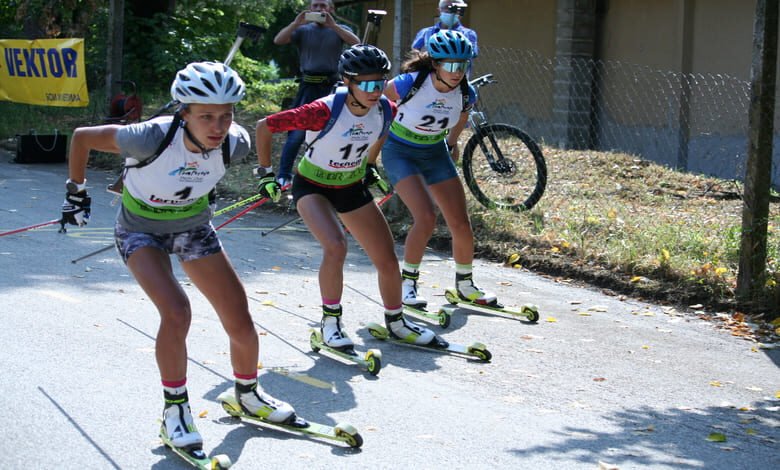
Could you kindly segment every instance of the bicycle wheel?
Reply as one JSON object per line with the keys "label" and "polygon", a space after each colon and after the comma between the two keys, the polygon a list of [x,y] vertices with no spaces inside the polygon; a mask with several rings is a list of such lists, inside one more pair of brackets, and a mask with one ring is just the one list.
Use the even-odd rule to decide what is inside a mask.
{"label": "bicycle wheel", "polygon": [[529,210],[537,203],[544,193],[547,181],[547,169],[542,151],[533,139],[517,127],[505,124],[487,124],[476,129],[464,148],[462,165],[465,180],[471,192],[482,205],[491,209],[496,208],[517,211]]}

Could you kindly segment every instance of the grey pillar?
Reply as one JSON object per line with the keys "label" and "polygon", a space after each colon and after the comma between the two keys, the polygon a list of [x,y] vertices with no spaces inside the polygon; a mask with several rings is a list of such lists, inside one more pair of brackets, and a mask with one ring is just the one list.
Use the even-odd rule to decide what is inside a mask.
{"label": "grey pillar", "polygon": [[596,39],[596,0],[558,0],[557,17],[555,70],[553,88],[553,106],[555,142],[559,147],[569,149],[591,149],[592,117],[592,96],[594,61],[594,47]]}

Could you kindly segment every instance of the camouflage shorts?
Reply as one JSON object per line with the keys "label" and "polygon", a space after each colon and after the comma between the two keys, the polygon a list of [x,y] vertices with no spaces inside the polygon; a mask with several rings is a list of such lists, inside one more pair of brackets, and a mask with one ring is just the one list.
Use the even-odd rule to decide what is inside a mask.
{"label": "camouflage shorts", "polygon": [[140,248],[147,247],[155,248],[169,254],[174,254],[183,262],[195,260],[221,251],[222,247],[215,230],[210,223],[205,223],[186,232],[159,234],[129,231],[119,224],[115,224],[115,241],[117,248],[125,264],[134,252]]}

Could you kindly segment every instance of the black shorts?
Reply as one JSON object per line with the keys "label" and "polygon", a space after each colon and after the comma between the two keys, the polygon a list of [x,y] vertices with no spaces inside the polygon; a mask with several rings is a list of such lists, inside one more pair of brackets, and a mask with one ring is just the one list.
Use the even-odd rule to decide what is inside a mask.
{"label": "black shorts", "polygon": [[342,187],[325,187],[314,183],[297,174],[296,174],[293,180],[292,191],[294,203],[297,205],[298,201],[305,196],[311,194],[319,194],[326,198],[338,213],[346,213],[357,209],[373,201],[373,196],[366,185],[361,181],[353,185]]}

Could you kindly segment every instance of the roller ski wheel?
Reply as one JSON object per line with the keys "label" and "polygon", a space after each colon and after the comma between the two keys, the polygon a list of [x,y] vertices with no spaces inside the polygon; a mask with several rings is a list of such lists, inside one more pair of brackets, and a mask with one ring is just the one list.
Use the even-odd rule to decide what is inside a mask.
{"label": "roller ski wheel", "polygon": [[237,401],[232,391],[226,391],[219,395],[217,399],[228,414],[233,417],[247,419],[275,429],[283,430],[314,437],[346,443],[349,447],[356,448],[360,448],[363,444],[363,438],[353,426],[345,423],[340,423],[335,426],[330,426],[323,424],[307,421],[306,427],[301,427],[285,423],[276,423],[260,417],[250,415],[245,413]]}
{"label": "roller ski wheel", "polygon": [[[452,288],[445,289],[445,299],[451,304],[456,305],[461,304],[471,309],[484,312],[493,313],[501,313],[509,315],[513,317],[522,317],[533,323],[538,322],[539,318],[538,306],[531,304],[526,304],[521,307],[520,311],[511,310],[498,303],[492,304],[481,304],[460,297],[456,289]],[[441,309],[446,312],[446,309]]]}
{"label": "roller ski wheel", "polygon": [[392,336],[387,328],[376,323],[369,323],[367,326],[369,333],[375,338],[380,340],[387,341],[397,344],[425,350],[447,353],[479,359],[481,361],[488,362],[492,359],[492,355],[484,344],[476,342],[468,346],[448,342],[446,347],[441,347],[421,345],[409,343],[398,339]]}
{"label": "roller ski wheel", "polygon": [[366,369],[370,375],[376,376],[380,372],[382,365],[382,354],[380,350],[376,349],[369,349],[362,359],[354,350],[354,348],[344,349],[339,349],[328,346],[324,341],[321,332],[317,329],[312,329],[310,335],[310,345],[313,352],[318,353],[322,350],[358,365]]}
{"label": "roller ski wheel", "polygon": [[160,437],[164,445],[191,465],[200,469],[211,470],[227,469],[231,467],[232,463],[230,459],[227,455],[221,454],[209,458],[200,446],[188,448],[174,446],[163,430],[161,430]]}
{"label": "roller ski wheel", "polygon": [[405,305],[404,306],[404,312],[414,317],[429,321],[432,320],[436,321],[441,327],[446,329],[450,325],[451,319],[451,314],[444,309],[440,309],[438,312],[434,313],[422,308],[417,308]]}

